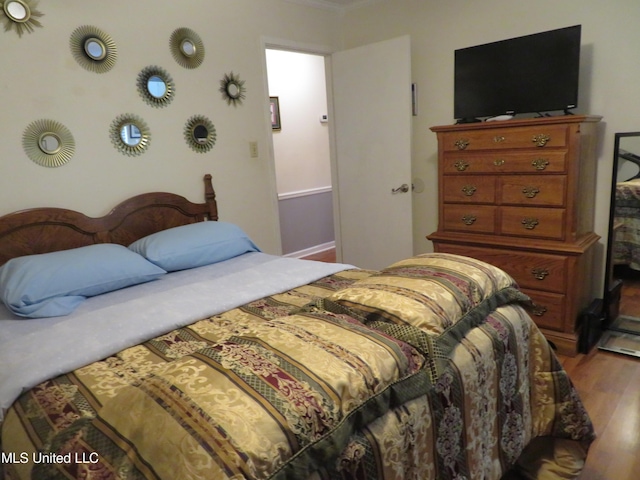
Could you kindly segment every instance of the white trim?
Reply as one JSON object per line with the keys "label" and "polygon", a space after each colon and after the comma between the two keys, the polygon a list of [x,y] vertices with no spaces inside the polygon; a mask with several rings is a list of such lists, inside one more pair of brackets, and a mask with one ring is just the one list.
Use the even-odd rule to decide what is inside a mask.
{"label": "white trim", "polygon": [[319,253],[327,251],[335,248],[335,241],[325,243],[308,248],[295,252],[293,252],[283,255],[284,257],[293,258],[300,258]]}
{"label": "white trim", "polygon": [[314,195],[319,194],[332,192],[332,186],[324,186],[326,187],[321,187],[309,189],[278,194],[278,200],[283,200],[296,198]]}

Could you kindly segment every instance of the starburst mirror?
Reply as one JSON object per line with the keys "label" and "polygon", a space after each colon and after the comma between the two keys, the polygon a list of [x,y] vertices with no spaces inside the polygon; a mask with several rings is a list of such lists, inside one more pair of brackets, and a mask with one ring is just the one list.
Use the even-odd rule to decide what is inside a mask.
{"label": "starburst mirror", "polygon": [[187,122],[185,126],[184,133],[185,139],[188,145],[195,151],[199,153],[204,153],[210,150],[215,144],[217,135],[213,123],[206,117],[202,115],[193,115]]}
{"label": "starburst mirror", "polygon": [[236,106],[242,103],[246,95],[246,89],[244,86],[245,81],[240,80],[239,76],[232,72],[229,74],[225,74],[223,78],[220,82],[220,86],[219,90],[222,94],[223,99],[226,100],[227,104]]}
{"label": "starburst mirror", "polygon": [[143,69],[138,76],[137,81],[138,92],[145,102],[154,107],[163,107],[167,105],[173,100],[175,92],[175,83],[169,74],[163,68],[156,66],[148,66]]}
{"label": "starburst mirror", "polygon": [[194,31],[188,28],[177,28],[172,34],[170,38],[170,49],[173,56],[178,64],[186,68],[192,69],[197,67],[203,62],[205,53],[204,45],[199,35]]}
{"label": "starburst mirror", "polygon": [[15,28],[20,38],[24,32],[30,33],[34,31],[34,27],[42,27],[41,23],[33,17],[40,17],[44,15],[36,10],[37,2],[28,0],[10,0],[0,3],[0,18],[3,22],[5,31]]}
{"label": "starburst mirror", "polygon": [[145,121],[137,115],[129,114],[124,114],[117,117],[112,123],[110,129],[110,136],[112,143],[121,153],[131,156],[138,156],[145,152],[149,145],[151,136],[150,131]]}
{"label": "starburst mirror", "polygon": [[72,33],[70,40],[70,46],[72,54],[80,66],[89,71],[99,73],[103,73],[112,69],[115,64],[117,56],[117,50],[116,45],[112,38],[106,33],[98,28],[91,26],[81,26]]}
{"label": "starburst mirror", "polygon": [[26,127],[23,136],[23,147],[29,158],[36,163],[42,166],[51,167],[58,167],[67,163],[73,155],[75,151],[75,144],[73,136],[68,128],[56,121],[47,119],[42,119],[33,122]]}

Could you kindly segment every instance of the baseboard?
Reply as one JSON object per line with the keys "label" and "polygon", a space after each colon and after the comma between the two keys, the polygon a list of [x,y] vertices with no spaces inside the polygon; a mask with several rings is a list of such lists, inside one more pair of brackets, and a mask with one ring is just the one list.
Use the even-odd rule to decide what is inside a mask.
{"label": "baseboard", "polygon": [[332,241],[304,249],[299,251],[288,253],[283,255],[284,257],[293,258],[300,258],[305,257],[330,250],[335,248],[335,241]]}
{"label": "baseboard", "polygon": [[332,186],[330,185],[328,186],[315,188],[278,194],[278,199],[279,201],[302,197],[306,196],[310,196],[324,193],[328,193],[332,192]]}

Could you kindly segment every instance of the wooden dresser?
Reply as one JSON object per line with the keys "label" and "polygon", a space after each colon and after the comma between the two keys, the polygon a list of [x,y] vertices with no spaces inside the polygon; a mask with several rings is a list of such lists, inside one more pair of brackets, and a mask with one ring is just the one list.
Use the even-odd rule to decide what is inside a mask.
{"label": "wooden dresser", "polygon": [[576,355],[578,347],[580,313],[591,302],[593,248],[600,237],[593,232],[596,176],[596,151],[597,125],[601,117],[574,115],[432,127],[438,138],[439,192],[439,229],[427,238],[434,242],[434,251],[471,256],[496,265],[511,274],[524,292],[537,304],[532,316],[545,335],[563,355]]}

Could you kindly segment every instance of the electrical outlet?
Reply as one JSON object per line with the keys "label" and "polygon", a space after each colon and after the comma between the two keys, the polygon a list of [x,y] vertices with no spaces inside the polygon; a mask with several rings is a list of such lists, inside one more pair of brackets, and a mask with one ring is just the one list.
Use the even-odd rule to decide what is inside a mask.
{"label": "electrical outlet", "polygon": [[249,143],[250,157],[252,158],[256,158],[259,156],[258,149],[258,142],[256,141],[250,141]]}

